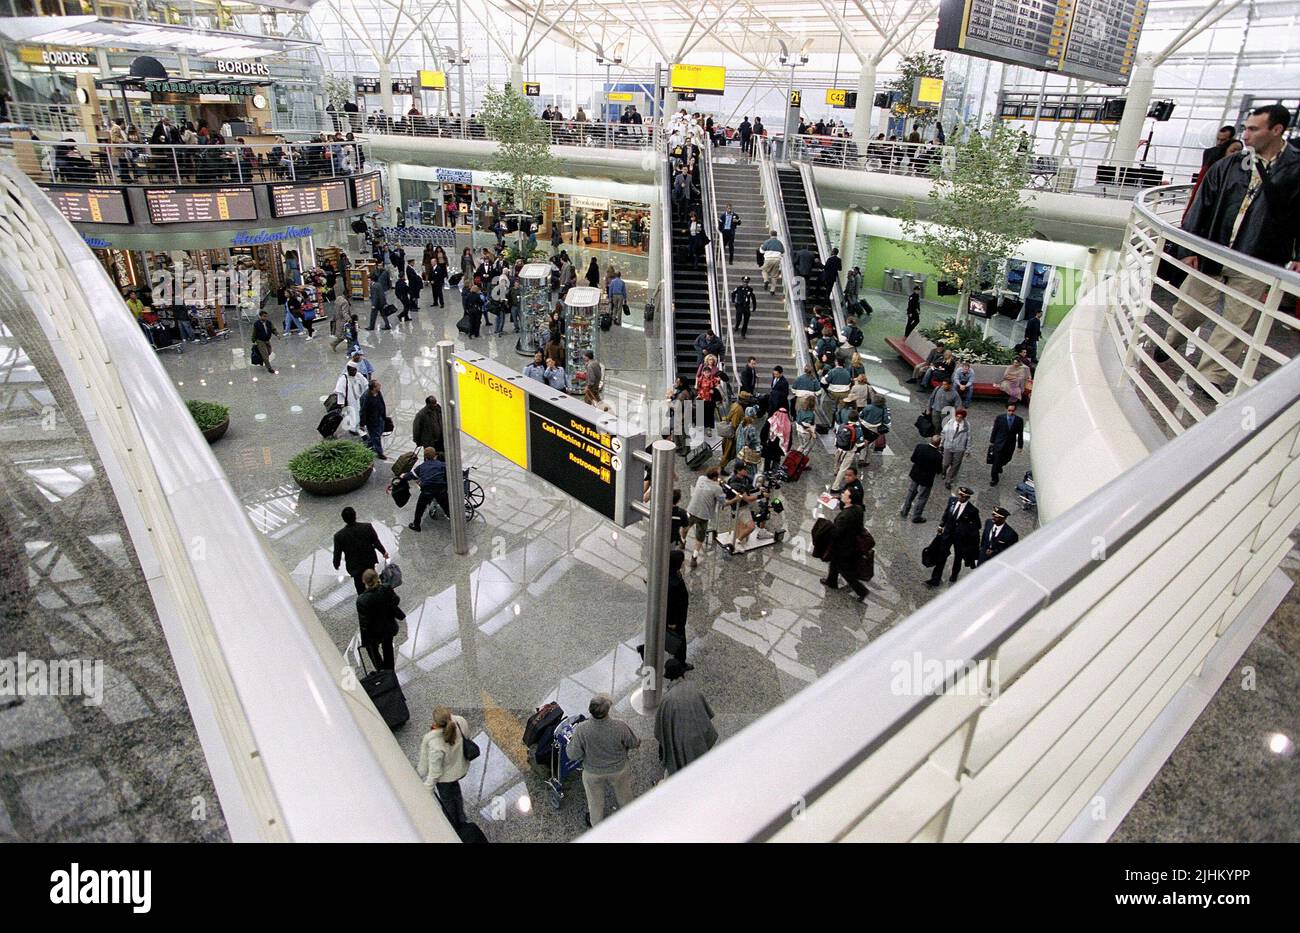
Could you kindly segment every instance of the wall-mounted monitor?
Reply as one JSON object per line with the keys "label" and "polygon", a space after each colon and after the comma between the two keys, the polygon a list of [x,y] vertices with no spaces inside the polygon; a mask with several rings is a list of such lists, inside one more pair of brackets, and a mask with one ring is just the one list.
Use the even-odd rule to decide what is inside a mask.
{"label": "wall-mounted monitor", "polygon": [[42,189],[63,215],[72,223],[115,224],[128,225],[132,223],[131,215],[125,192],[123,188],[67,187],[42,186]]}
{"label": "wall-mounted monitor", "polygon": [[343,210],[348,207],[345,179],[326,179],[321,181],[278,184],[272,184],[269,189],[273,215],[277,217],[287,217]]}
{"label": "wall-mounted monitor", "polygon": [[155,224],[215,222],[226,221],[246,221],[258,219],[253,187],[225,187],[212,189],[150,189],[145,192],[151,221]]}

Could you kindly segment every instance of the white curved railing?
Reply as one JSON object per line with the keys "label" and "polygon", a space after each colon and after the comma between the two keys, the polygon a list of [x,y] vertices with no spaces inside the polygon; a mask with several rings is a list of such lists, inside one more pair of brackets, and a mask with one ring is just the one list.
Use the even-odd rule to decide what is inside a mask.
{"label": "white curved railing", "polygon": [[[1277,566],[1293,547],[1291,536],[1300,520],[1300,360],[1284,361],[1266,342],[1280,293],[1295,294],[1292,275],[1187,236],[1172,223],[1180,213],[1159,190],[1136,208],[1128,261],[1139,255],[1154,265],[1167,241],[1186,246],[1270,286],[1250,353],[1282,364],[1264,380],[1243,361],[1231,403],[1201,414],[1195,423],[1034,532],[1032,546],[1012,546],[825,676],[584,836],[583,841],[1072,841],[1104,839],[1113,831],[1292,585]],[[1124,336],[1156,337],[1142,319],[1153,310],[1150,274],[1117,290],[1117,342],[1146,355]],[[1112,391],[1131,397],[1146,377],[1131,361]],[[1072,337],[1063,329],[1042,357],[1062,366],[1054,342]]]}
{"label": "white curved railing", "polygon": [[[1287,347],[1294,344],[1300,322],[1285,306],[1300,300],[1300,274],[1261,261],[1183,231],[1179,225],[1191,191],[1191,186],[1169,186],[1146,190],[1138,197],[1124,238],[1118,274],[1112,279],[1106,321],[1126,375],[1171,433],[1179,433],[1190,424],[1204,420],[1214,408],[1256,384],[1261,374],[1288,363]],[[1211,275],[1182,263],[1175,254],[1190,254],[1223,267],[1224,275]],[[1232,304],[1249,311],[1249,319],[1235,321],[1225,313]],[[1175,314],[1176,302],[1186,302],[1192,313],[1190,317]],[[1197,352],[1195,363],[1175,345],[1183,342]]]}
{"label": "white curved railing", "polygon": [[[310,605],[272,561],[173,385],[100,265],[68,222],[17,167],[0,164],[0,274],[32,310],[66,376],[128,528],[179,675],[232,838],[237,841],[453,841],[457,838],[327,635]],[[202,542],[206,557],[192,559],[195,542]]]}

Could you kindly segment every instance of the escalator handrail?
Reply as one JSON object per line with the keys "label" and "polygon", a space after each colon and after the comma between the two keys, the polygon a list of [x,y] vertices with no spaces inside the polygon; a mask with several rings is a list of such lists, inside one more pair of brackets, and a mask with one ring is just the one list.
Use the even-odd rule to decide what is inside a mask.
{"label": "escalator handrail", "polygon": [[761,183],[771,222],[769,229],[775,229],[786,249],[782,257],[782,273],[784,298],[791,332],[792,347],[799,374],[810,363],[810,357],[803,316],[793,294],[794,269],[792,261],[793,245],[786,220],[784,203],[775,165],[761,142],[755,149],[758,155]]}
{"label": "escalator handrail", "polygon": [[[715,333],[721,335],[720,315],[725,317],[727,347],[730,358],[730,376],[737,379],[739,374],[736,356],[732,308],[730,298],[731,293],[724,245],[720,233],[716,228],[718,213],[712,158],[712,142],[707,140],[702,147],[702,177],[705,182],[705,202],[703,209],[707,217],[710,245],[708,254],[711,267],[710,276],[711,317]],[[720,296],[718,279],[716,272],[721,276]]]}
{"label": "escalator handrail", "polygon": [[[811,168],[806,162],[800,161],[794,164],[798,167],[818,252],[823,268],[830,254],[829,235],[825,228],[825,217],[815,190]],[[846,317],[841,286],[837,275],[830,294],[833,318],[837,332],[842,340],[846,330]],[[847,252],[845,244],[841,243],[841,255]]]}

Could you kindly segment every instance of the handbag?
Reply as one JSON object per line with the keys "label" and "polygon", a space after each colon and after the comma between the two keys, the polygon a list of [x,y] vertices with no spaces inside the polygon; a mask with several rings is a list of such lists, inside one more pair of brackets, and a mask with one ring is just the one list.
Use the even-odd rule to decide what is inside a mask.
{"label": "handbag", "polygon": [[251,350],[250,360],[252,365],[257,366],[262,365],[264,361],[263,360],[258,346],[254,345]]}
{"label": "handbag", "polygon": [[761,248],[756,248],[756,258],[758,267],[762,267],[764,263],[763,253]]}
{"label": "handbag", "polygon": [[727,439],[734,439],[736,435],[736,426],[727,420],[717,425],[717,431],[720,438]]}
{"label": "handbag", "polygon": [[[380,580],[381,584],[394,588],[401,586],[402,582],[402,572],[399,565],[394,561],[390,560],[385,567],[380,573]],[[409,499],[409,485],[407,494]]]}
{"label": "handbag", "polygon": [[343,407],[343,403],[339,398],[337,391],[329,394],[323,402],[326,411],[333,411]]}
{"label": "handbag", "polygon": [[394,432],[395,426],[393,419],[391,417],[385,416],[383,433],[390,434]]}
{"label": "handbag", "polygon": [[873,443],[874,449],[878,451],[884,451],[887,446],[887,438],[882,434],[877,437]]}
{"label": "handbag", "polygon": [[462,750],[464,757],[467,762],[475,761],[481,754],[481,748],[462,731],[461,730]]}
{"label": "handbag", "polygon": [[935,432],[935,427],[932,419],[928,414],[923,413],[919,415],[914,423],[921,437],[926,438],[933,436]]}

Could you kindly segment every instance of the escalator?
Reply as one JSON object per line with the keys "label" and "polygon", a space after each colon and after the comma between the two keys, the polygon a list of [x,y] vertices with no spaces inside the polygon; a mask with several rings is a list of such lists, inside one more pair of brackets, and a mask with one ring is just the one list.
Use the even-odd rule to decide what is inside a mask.
{"label": "escalator", "polygon": [[811,274],[807,277],[805,307],[809,311],[815,306],[830,310],[833,302],[821,280],[823,267],[808,199],[801,174],[797,167],[778,167],[777,171],[786,218],[791,240],[790,249],[792,259],[801,250],[807,249],[818,257],[813,263]]}
{"label": "escalator", "polygon": [[[689,210],[704,219],[697,185],[693,187],[688,213],[671,215],[672,247],[670,261],[672,281],[673,319],[674,324],[673,343],[677,374],[692,380],[699,361],[695,345],[696,338],[712,325],[707,263],[702,255],[698,268],[692,268],[688,231]],[[706,236],[710,236],[708,220],[704,218]]]}

